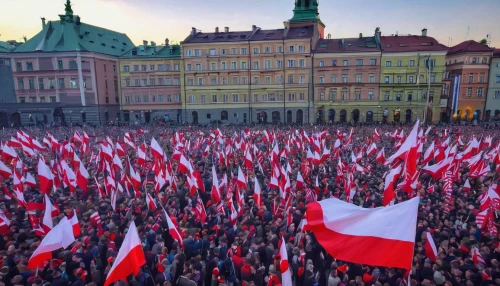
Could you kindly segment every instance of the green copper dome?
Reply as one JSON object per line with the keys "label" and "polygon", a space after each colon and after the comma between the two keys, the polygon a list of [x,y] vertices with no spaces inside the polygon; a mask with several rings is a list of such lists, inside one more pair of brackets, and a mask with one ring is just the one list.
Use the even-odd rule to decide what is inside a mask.
{"label": "green copper dome", "polygon": [[319,12],[318,7],[319,5],[318,0],[295,0],[295,7],[293,11],[293,16],[290,20],[290,23],[295,23],[314,22],[318,22],[322,23],[319,16]]}

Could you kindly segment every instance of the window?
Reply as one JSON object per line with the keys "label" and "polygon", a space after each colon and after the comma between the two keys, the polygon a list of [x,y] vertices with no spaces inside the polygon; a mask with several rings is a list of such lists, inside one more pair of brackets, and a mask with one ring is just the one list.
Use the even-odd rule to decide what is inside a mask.
{"label": "window", "polygon": [[154,71],[155,69],[155,65],[150,65],[150,71]]}
{"label": "window", "polygon": [[215,93],[213,96],[212,94],[212,101],[213,103],[217,103],[218,101],[218,97]]}
{"label": "window", "polygon": [[401,83],[402,77],[401,76],[397,76],[396,80],[397,78],[397,83]]}
{"label": "window", "polygon": [[49,89],[55,89],[55,80],[53,79],[49,79]]}
{"label": "window", "polygon": [[348,60],[343,60],[343,66],[348,66]]}
{"label": "window", "polygon": [[374,74],[369,74],[369,83],[374,83],[374,81],[375,83]]}
{"label": "window", "polygon": [[225,77],[221,77],[221,84],[223,85],[227,85],[228,81],[227,83],[227,78]]}
{"label": "window", "polygon": [[227,94],[223,94],[223,102],[226,103],[228,102],[228,95]]}
{"label": "window", "polygon": [[347,74],[343,74],[342,77],[342,81],[343,83],[347,83],[348,82],[347,78]]}
{"label": "window", "polygon": [[200,50],[199,49],[195,49],[194,51],[194,55],[196,56],[200,56],[201,54]]}
{"label": "window", "polygon": [[36,97],[30,97],[30,102],[35,103],[36,101]]}
{"label": "window", "polygon": [[33,66],[32,62],[26,62],[26,70],[29,71],[33,71]]}
{"label": "window", "polygon": [[212,71],[213,71],[217,70],[216,65],[216,63],[211,63],[210,68]]}
{"label": "window", "polygon": [[294,82],[294,76],[292,75],[288,75],[288,82],[289,84],[293,84]]}
{"label": "window", "polygon": [[401,101],[401,93],[397,93],[396,96],[396,101],[399,101],[397,102]]}
{"label": "window", "polygon": [[290,47],[289,45],[289,52],[293,53],[295,50],[295,46],[291,45]]}
{"label": "window", "polygon": [[267,46],[265,48],[265,53],[271,53],[271,47]]}
{"label": "window", "polygon": [[192,69],[192,64],[187,64],[186,66],[186,70],[189,71],[193,70]]}
{"label": "window", "polygon": [[372,90],[368,91],[368,100],[373,100],[374,98],[374,91],[370,91]]}
{"label": "window", "polygon": [[202,65],[200,64],[196,64],[196,69],[197,71],[201,71],[202,69]]}
{"label": "window", "polygon": [[385,64],[386,67],[391,67],[391,63],[392,65],[391,61],[386,61]]}
{"label": "window", "polygon": [[247,67],[247,62],[241,62],[241,69],[245,69],[246,71]]}
{"label": "window", "polygon": [[356,83],[361,83],[361,74],[356,74]]}
{"label": "window", "polygon": [[[16,62],[16,71],[18,72],[23,71],[22,67],[22,63],[20,62]],[[62,61],[61,62],[62,64]]]}
{"label": "window", "polygon": [[216,49],[210,49],[209,52],[210,55],[212,56],[216,55]]}
{"label": "window", "polygon": [[151,79],[150,80],[150,86],[155,86],[156,84],[155,83],[155,79],[153,78]]}
{"label": "window", "polygon": [[305,59],[299,59],[299,67],[305,67]]}
{"label": "window", "polygon": [[266,76],[265,79],[265,84],[271,84],[271,77],[270,76]]}
{"label": "window", "polygon": [[189,97],[188,95],[188,103],[196,103],[196,99],[194,95],[190,95]]}
{"label": "window", "polygon": [[198,85],[203,85],[203,77],[198,77],[198,79],[197,80],[199,81],[197,81]]}
{"label": "window", "polygon": [[435,65],[435,59],[430,59],[432,60],[424,60],[424,66],[427,67],[434,67]]}
{"label": "window", "polygon": [[481,87],[477,89],[477,97],[483,97],[483,88]]}
{"label": "window", "polygon": [[186,50],[186,56],[192,56],[192,50]]}
{"label": "window", "polygon": [[283,61],[281,60],[277,60],[276,63],[277,68],[282,68],[283,66]]}
{"label": "window", "polygon": [[295,101],[296,99],[296,94],[294,93],[289,93],[288,96],[288,101]]}
{"label": "window", "polygon": [[360,100],[361,98],[361,91],[359,90],[355,90],[355,100]]}
{"label": "window", "polygon": [[[169,64],[165,64],[165,69],[166,71],[170,71],[171,67],[171,65]],[[163,70],[163,65],[158,65],[158,69],[161,70]]]}
{"label": "window", "polygon": [[134,99],[135,104],[136,103],[140,103],[141,101],[141,100],[140,96],[136,95]]}
{"label": "window", "polygon": [[174,101],[176,102],[180,102],[180,94],[175,94],[174,97]]}
{"label": "window", "polygon": [[414,76],[409,76],[408,79],[409,84],[410,83],[414,83]]}
{"label": "window", "polygon": [[253,97],[253,102],[258,102],[259,95],[258,94],[254,94]]}
{"label": "window", "polygon": [[259,77],[253,77],[253,84],[258,85],[259,83]]}
{"label": "window", "polygon": [[147,86],[147,79],[142,79],[142,84],[140,85],[144,86]]}
{"label": "window", "polygon": [[337,60],[332,60],[332,66],[337,66]]}
{"label": "window", "polygon": [[412,95],[410,92],[407,96],[407,101],[412,101]]}
{"label": "window", "polygon": [[255,61],[253,64],[253,68],[254,70],[258,70],[259,68],[259,62]]}
{"label": "window", "polygon": [[288,60],[288,67],[295,67],[295,60]]}
{"label": "window", "polygon": [[59,77],[58,82],[59,89],[64,89],[65,87],[65,83],[64,79],[60,78]]}
{"label": "window", "polygon": [[254,47],[253,50],[253,54],[259,54],[259,48],[258,47]]}
{"label": "window", "polygon": [[134,85],[136,86],[140,86],[140,80],[139,79],[135,79],[134,81]]}
{"label": "window", "polygon": [[128,78],[126,79],[125,80],[125,84],[127,87],[130,86],[130,79]]}
{"label": "window", "polygon": [[337,83],[337,77],[334,75],[332,75],[331,78],[331,82],[333,83]]}
{"label": "window", "polygon": [[226,68],[226,62],[221,62],[221,68],[222,70],[226,70],[227,66]]}
{"label": "window", "polygon": [[271,61],[269,60],[265,60],[265,67],[266,71],[267,69],[271,69]]}
{"label": "window", "polygon": [[232,97],[233,97],[233,101],[234,103],[238,103],[239,101],[239,94],[233,94]]}
{"label": "window", "polygon": [[323,67],[324,65],[324,61],[320,61],[319,64],[320,67]]}
{"label": "window", "polygon": [[278,46],[277,48],[277,52],[279,53],[283,53],[283,47],[282,46]]}
{"label": "window", "polygon": [[152,95],[152,102],[156,102],[157,100],[157,96],[156,95]]}
{"label": "window", "polygon": [[39,78],[38,81],[38,88],[41,90],[45,89],[44,88],[44,80],[43,78]]}
{"label": "window", "polygon": [[134,71],[139,71],[139,65],[134,65]]}
{"label": "window", "polygon": [[236,53],[237,55],[237,48],[231,48],[231,54],[235,55]]}
{"label": "window", "polygon": [[430,82],[433,83],[435,83],[436,76],[433,74],[431,74]]}
{"label": "window", "polygon": [[34,90],[35,88],[35,86],[34,79],[29,79],[28,84],[29,82],[29,88],[30,90]]}
{"label": "window", "polygon": [[278,84],[282,84],[282,76],[280,75],[276,77],[276,83]]}
{"label": "window", "polygon": [[390,92],[388,92],[386,91],[384,95],[384,99],[385,101],[389,101],[390,99]]}
{"label": "window", "polygon": [[226,55],[226,49],[221,49],[221,55]]}
{"label": "window", "polygon": [[497,74],[495,79],[496,83],[500,83],[500,75]]}
{"label": "window", "polygon": [[247,48],[241,48],[241,53],[242,55],[246,55],[247,53]]}
{"label": "window", "polygon": [[362,66],[363,64],[363,60],[361,59],[357,59],[356,62],[357,67],[358,66]]}
{"label": "window", "polygon": [[410,68],[411,67],[415,66],[415,60],[410,60],[409,63]]}
{"label": "window", "polygon": [[500,91],[495,91],[494,98],[496,99],[500,99]]}
{"label": "window", "polygon": [[143,102],[149,102],[149,96],[147,95],[143,95]]}
{"label": "window", "polygon": [[147,71],[147,66],[145,65],[141,65],[141,71]]}
{"label": "window", "polygon": [[298,48],[300,53],[304,53],[305,51],[305,46],[301,45],[299,45]]}
{"label": "window", "polygon": [[241,77],[241,84],[245,85],[248,84],[248,81],[246,76],[242,76],[244,77]]}
{"label": "window", "polygon": [[231,69],[235,70],[236,68],[237,70],[237,65],[236,61],[232,61],[231,64]]}
{"label": "window", "polygon": [[305,100],[305,93],[300,93],[299,96],[299,100],[301,100],[301,101]]}
{"label": "window", "polygon": [[320,100],[323,101],[325,100],[325,93],[324,92],[320,92]]}
{"label": "window", "polygon": [[471,83],[473,83],[473,79],[474,77],[473,73],[470,73],[469,76],[468,82]]}
{"label": "window", "polygon": [[[158,95],[158,102],[164,102],[164,95]],[[171,97],[170,94],[169,96]]]}
{"label": "window", "polygon": [[397,66],[400,67],[402,66],[402,60],[398,60],[397,62]]}
{"label": "window", "polygon": [[217,77],[213,76],[212,78],[211,76],[211,85],[217,85]]}
{"label": "window", "polygon": [[25,103],[25,97],[19,97],[20,104],[21,103]]}
{"label": "window", "polygon": [[205,104],[206,102],[206,95],[201,95],[201,103]]}
{"label": "window", "polygon": [[486,57],[482,57],[482,63],[485,64],[487,63],[487,58]]}
{"label": "window", "polygon": [[344,101],[348,99],[347,92],[347,88],[343,88],[341,92],[342,100]]}
{"label": "window", "polygon": [[485,79],[485,75],[484,74],[480,74],[479,81],[480,83],[484,83]]}
{"label": "window", "polygon": [[270,93],[272,94],[269,94],[269,101],[276,101],[276,98],[274,93]]}
{"label": "window", "polygon": [[63,61],[62,60],[58,60],[58,68],[59,70],[63,70],[64,68]]}
{"label": "window", "polygon": [[162,64],[158,64],[157,67],[158,72],[159,71],[163,71],[164,69],[164,65]]}
{"label": "window", "polygon": [[125,103],[131,103],[131,101],[130,96],[125,96]]}
{"label": "window", "polygon": [[388,84],[389,82],[390,84],[390,77],[388,76],[384,76],[384,83]]}
{"label": "window", "polygon": [[300,84],[304,84],[305,82],[305,75],[300,75],[299,78],[299,82]]}
{"label": "window", "polygon": [[158,85],[163,85],[163,78],[158,78]]}
{"label": "window", "polygon": [[178,78],[174,78],[174,85],[179,85],[179,79]]}
{"label": "window", "polygon": [[319,83],[322,84],[324,83],[324,76],[320,76],[319,79]]}
{"label": "window", "polygon": [[[175,64],[174,67],[174,69],[175,71],[179,71],[180,67],[180,65],[179,64]],[[170,68],[166,69],[169,70],[169,69]]]}
{"label": "window", "polygon": [[467,91],[467,97],[471,97],[472,95],[472,88],[468,88]]}
{"label": "window", "polygon": [[130,70],[130,66],[129,65],[125,65],[124,68],[124,72],[129,72]]}
{"label": "window", "polygon": [[375,66],[376,64],[376,59],[370,59],[370,64],[371,66]]}
{"label": "window", "polygon": [[70,88],[77,88],[76,78],[75,80],[75,78],[71,78],[70,81]]}
{"label": "window", "polygon": [[237,85],[238,83],[238,77],[232,77],[232,83],[233,85]]}
{"label": "window", "polygon": [[329,100],[331,101],[335,101],[336,99],[337,94],[336,90],[331,89],[329,93]]}

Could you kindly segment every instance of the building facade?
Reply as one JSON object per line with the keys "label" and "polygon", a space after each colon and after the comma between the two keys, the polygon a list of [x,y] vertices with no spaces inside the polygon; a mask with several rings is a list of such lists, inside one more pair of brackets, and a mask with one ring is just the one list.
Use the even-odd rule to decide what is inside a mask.
{"label": "building facade", "polygon": [[490,63],[489,77],[488,84],[488,89],[486,102],[485,115],[484,120],[493,120],[497,121],[500,120],[500,49],[495,49],[492,56]]}
{"label": "building facade", "polygon": [[65,6],[65,14],[59,15],[60,20],[46,22],[42,17],[42,30],[32,38],[28,40],[7,55],[11,59],[17,103],[8,107],[9,112],[8,116],[14,125],[27,125],[39,123],[70,123],[83,122],[95,124],[103,124],[120,119],[120,109],[118,87],[118,56],[134,47],[127,35],[82,23],[79,16],[73,15],[70,1],[68,0]]}
{"label": "building facade", "polygon": [[[7,55],[17,46],[15,42],[11,41],[12,42],[0,42],[0,104],[11,104],[16,103],[16,96],[13,79],[11,58]],[[10,127],[10,122],[8,114],[9,110],[4,107],[0,107],[0,127]]]}
{"label": "building facade", "polygon": [[377,116],[378,108],[380,73],[380,64],[381,52],[379,43],[376,37],[363,37],[361,33],[359,38],[337,39],[320,39],[313,52],[314,101],[315,105],[315,121],[319,123],[348,122],[371,122],[381,120]]}
{"label": "building facade", "polygon": [[182,71],[183,67],[181,57],[181,50],[180,45],[171,45],[166,38],[164,45],[158,46],[153,41],[149,46],[147,41],[127,52],[120,57],[119,72],[120,70],[120,85],[121,105],[123,113],[123,118],[125,122],[136,121],[150,123],[160,118],[168,121],[172,120],[179,123],[182,121],[182,102],[181,97],[183,81]]}
{"label": "building facade", "polygon": [[423,29],[421,35],[406,35],[380,36],[380,40],[382,52],[381,63],[380,90],[380,98],[379,105],[382,112],[383,121],[408,122],[414,121],[417,117],[421,120],[436,122],[440,120],[441,109],[440,100],[443,83],[443,73],[445,69],[445,57],[448,48],[431,37],[427,36],[427,29]]}
{"label": "building facade", "polygon": [[312,48],[323,35],[324,26],[319,17],[317,1],[308,1],[300,0],[295,3],[294,18],[284,23],[284,29],[264,30],[254,25],[251,30],[232,32],[228,26],[222,31],[217,27],[213,33],[198,32],[194,27],[191,33],[182,43],[182,55],[184,60],[185,102],[185,121],[191,123],[208,123],[213,122],[234,123],[269,123],[273,122],[302,123],[309,122],[313,115],[312,63],[311,58]]}
{"label": "building facade", "polygon": [[485,119],[484,114],[489,77],[490,62],[493,54],[493,49],[474,41],[470,40],[461,43],[455,46],[450,48],[446,56],[446,72],[445,76],[450,82],[449,90],[450,88],[449,113],[453,120],[481,120]]}

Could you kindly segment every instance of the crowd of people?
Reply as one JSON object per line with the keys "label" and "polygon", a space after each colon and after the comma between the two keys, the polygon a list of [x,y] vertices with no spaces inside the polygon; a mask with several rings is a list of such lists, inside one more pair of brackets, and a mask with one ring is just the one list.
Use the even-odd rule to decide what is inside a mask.
{"label": "crowd of people", "polygon": [[[367,155],[366,150],[373,142],[389,156],[394,153],[413,126],[378,125],[374,126],[342,126],[260,127],[226,126],[215,129],[207,127],[129,127],[95,128],[66,127],[21,129],[24,133],[40,141],[49,134],[61,145],[68,144],[79,157],[90,175],[87,189],[69,187],[61,177],[61,187],[55,186],[48,195],[61,212],[53,217],[54,225],[65,216],[77,215],[81,233],[70,247],[53,252],[52,259],[35,269],[28,269],[28,260],[43,238],[37,230],[44,215],[44,209],[31,210],[26,206],[30,203],[46,203],[38,185],[23,183],[24,206],[15,196],[14,176],[0,176],[0,216],[7,227],[1,228],[0,254],[3,259],[0,271],[0,285],[103,285],[132,221],[137,226],[146,260],[138,275],[119,281],[114,285],[206,285],[282,285],[279,248],[284,237],[294,285],[362,286],[439,285],[455,286],[500,285],[500,242],[495,230],[498,220],[495,209],[488,228],[478,224],[482,204],[488,191],[497,183],[498,175],[494,158],[488,158],[489,172],[468,180],[469,166],[461,162],[459,168],[459,180],[453,180],[451,198],[444,191],[445,181],[422,172],[412,193],[406,192],[395,186],[395,204],[420,195],[420,203],[412,269],[408,270],[357,264],[335,259],[317,241],[313,233],[303,229],[303,220],[308,202],[337,198],[365,208],[383,207],[385,175],[391,167],[375,160],[375,155]],[[473,137],[482,142],[486,137],[493,138],[489,145],[482,146],[485,155],[496,148],[499,142],[498,129],[475,126],[434,126],[426,135],[423,152],[434,142],[437,147],[449,138],[448,144],[463,152]],[[36,151],[34,155],[26,155],[20,148],[15,148],[19,157],[13,160],[3,159],[3,164],[12,169],[20,167],[24,178],[30,173],[37,181],[37,165],[41,156],[45,162],[65,160],[71,166],[72,160],[61,154],[63,148],[51,149],[46,145],[47,151]],[[108,144],[115,149],[118,143],[125,148],[126,156],[119,156],[124,168],[116,171],[117,198],[111,198],[107,180],[110,170],[102,163],[101,144]],[[351,154],[362,155],[357,164],[364,168],[351,170],[355,194],[348,193],[343,181],[346,174],[338,174],[338,160],[351,164]],[[162,170],[170,170],[171,179],[159,186],[156,181],[158,170],[150,145],[154,137],[165,153]],[[286,172],[289,177],[289,200],[282,200],[282,190],[272,182],[276,166],[272,164],[273,150],[279,150],[279,172]],[[175,154],[181,154],[190,161],[201,182],[194,191],[187,175],[179,170]],[[331,152],[318,162],[310,160],[308,153],[314,150],[313,136]],[[426,256],[424,247],[428,231],[433,236],[438,255],[434,262]],[[141,185],[126,188],[122,180],[129,181],[129,168],[133,168],[141,175]],[[19,130],[5,129],[0,134],[3,148],[19,134]],[[165,214],[173,221],[183,239],[179,242],[169,234]],[[75,132],[88,134],[90,142],[87,150],[74,137]],[[214,170],[217,177],[220,202],[214,202],[213,190]],[[239,169],[249,181],[243,188],[237,183]],[[255,202],[255,180],[261,186],[261,203]],[[247,151],[251,153],[252,168],[247,168],[245,161]],[[138,154],[142,144],[145,148],[145,162],[141,162]],[[151,206],[146,194],[151,195],[157,208]],[[299,172],[304,186],[297,186]],[[127,134],[131,144],[123,142]],[[335,147],[337,139],[343,144]],[[477,249],[480,255],[474,254],[473,249]],[[429,165],[437,162],[433,157]],[[378,252],[374,244],[371,251]]]}

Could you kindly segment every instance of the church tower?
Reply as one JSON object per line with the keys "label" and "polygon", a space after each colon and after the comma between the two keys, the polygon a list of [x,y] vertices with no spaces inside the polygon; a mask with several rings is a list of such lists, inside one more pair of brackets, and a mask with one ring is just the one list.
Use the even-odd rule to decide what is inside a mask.
{"label": "church tower", "polygon": [[291,27],[301,27],[313,25],[315,26],[315,31],[317,31],[320,38],[324,38],[324,31],[325,25],[321,20],[319,14],[318,6],[319,6],[318,0],[295,0],[295,7],[293,11],[293,17],[289,21]]}

